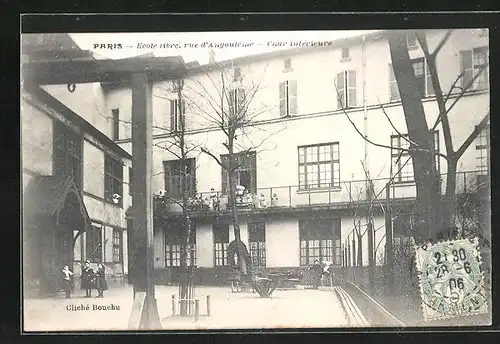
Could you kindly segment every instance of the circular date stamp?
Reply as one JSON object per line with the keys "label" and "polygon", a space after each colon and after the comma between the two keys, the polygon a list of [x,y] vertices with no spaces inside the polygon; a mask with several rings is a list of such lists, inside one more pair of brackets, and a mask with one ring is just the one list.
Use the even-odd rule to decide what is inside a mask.
{"label": "circular date stamp", "polygon": [[423,244],[416,247],[416,265],[418,271],[424,320],[429,321],[487,313],[487,299],[484,291],[482,262],[477,238],[441,242],[430,244]]}

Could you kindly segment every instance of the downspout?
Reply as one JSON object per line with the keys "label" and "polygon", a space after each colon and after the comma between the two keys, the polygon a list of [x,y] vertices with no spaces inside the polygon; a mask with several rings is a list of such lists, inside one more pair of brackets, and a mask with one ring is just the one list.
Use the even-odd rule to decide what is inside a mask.
{"label": "downspout", "polygon": [[[367,112],[366,89],[366,39],[365,35],[362,35],[362,92],[363,104],[364,134],[366,139],[364,140],[364,168],[366,168],[368,172],[368,177],[364,171],[362,172],[365,176],[365,190],[367,198],[368,204],[369,209],[368,209],[366,222],[369,224],[371,223],[370,215],[371,199],[371,191],[369,191],[370,185],[368,178],[370,169],[368,163],[368,144],[367,140],[368,136],[368,123]],[[367,247],[369,251],[370,244],[369,241]],[[371,260],[368,256],[368,266]],[[372,235],[368,234],[368,239],[370,239]],[[361,261],[359,266],[363,266],[363,262]]]}

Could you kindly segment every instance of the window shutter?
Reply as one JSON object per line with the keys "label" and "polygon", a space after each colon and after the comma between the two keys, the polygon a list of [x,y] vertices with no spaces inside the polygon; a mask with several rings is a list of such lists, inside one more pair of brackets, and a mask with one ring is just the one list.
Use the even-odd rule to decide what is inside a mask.
{"label": "window shutter", "polygon": [[396,78],[395,77],[394,71],[393,67],[391,63],[389,63],[389,79],[390,95],[390,99],[391,101],[395,100],[399,100],[400,98],[399,90]]}
{"label": "window shutter", "polygon": [[338,108],[340,109],[344,107],[345,101],[345,84],[344,75],[345,75],[344,71],[341,72],[337,74],[336,82],[335,95],[337,99]]}
{"label": "window shutter", "polygon": [[279,85],[279,92],[280,112],[280,117],[283,117],[287,115],[286,93],[285,87],[286,87],[285,82],[281,82]]}
{"label": "window shutter", "polygon": [[256,153],[254,152],[250,152],[249,155],[248,159],[250,160],[249,162],[251,174],[251,178],[252,188],[255,193],[257,190],[257,179],[256,160]]}
{"label": "window shutter", "polygon": [[175,117],[176,111],[175,107],[176,105],[174,100],[170,100],[170,129],[171,131],[175,131],[176,129],[176,119]]}
{"label": "window shutter", "polygon": [[224,167],[221,167],[222,173],[222,178],[221,182],[222,186],[222,193],[227,194],[228,182],[228,173],[226,169],[228,165],[228,156],[221,156],[221,162]]}
{"label": "window shutter", "polygon": [[241,114],[246,111],[246,105],[247,103],[245,98],[246,96],[245,89],[240,88],[238,89],[237,90],[237,108],[236,110],[238,114]]}
{"label": "window shutter", "polygon": [[473,77],[473,55],[472,51],[462,51],[460,52],[461,60],[461,70],[463,75],[462,78],[462,87],[465,88],[470,85],[471,82]]}
{"label": "window shutter", "polygon": [[295,80],[291,80],[293,81],[289,81],[289,91],[290,111],[291,116],[292,114],[296,115],[298,112],[297,93],[297,81]]}
{"label": "window shutter", "polygon": [[196,160],[197,159],[193,158],[191,159],[190,160],[190,196],[194,196],[196,193]]}
{"label": "window shutter", "polygon": [[347,84],[348,94],[347,92],[348,100],[348,107],[353,107],[357,106],[356,87],[356,71],[350,69],[347,73]]}

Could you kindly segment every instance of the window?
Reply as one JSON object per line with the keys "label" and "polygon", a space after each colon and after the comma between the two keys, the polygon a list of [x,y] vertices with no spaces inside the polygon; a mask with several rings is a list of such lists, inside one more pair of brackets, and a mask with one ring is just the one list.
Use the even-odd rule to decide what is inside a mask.
{"label": "window", "polygon": [[[164,231],[165,235],[165,267],[181,267],[181,253],[184,246],[182,242],[182,231],[184,227],[183,223],[177,222],[172,222],[167,225],[167,229]],[[187,266],[196,266],[196,226],[192,223],[191,226],[188,249],[187,252]]]}
{"label": "window", "polygon": [[257,222],[255,223],[248,223],[249,241],[250,249],[250,253],[252,261],[252,265],[254,268],[259,267],[266,267],[266,256],[265,233],[265,222]]}
{"label": "window", "polygon": [[175,100],[170,100],[170,128],[172,132],[178,132],[182,130],[183,128],[182,117],[185,113],[185,100],[182,100],[181,105],[181,109],[179,109],[179,100],[177,99],[173,99]]}
{"label": "window", "polygon": [[[473,91],[482,90],[489,88],[488,67],[488,47],[480,47],[469,50],[460,52],[461,60],[461,70],[463,75],[462,80],[462,87]],[[474,81],[471,86],[472,79],[480,73],[481,73]]]}
{"label": "window", "polygon": [[419,92],[422,98],[433,95],[434,93],[432,82],[427,64],[425,58],[418,58],[412,60],[415,76],[417,80],[417,84]]}
{"label": "window", "polygon": [[349,48],[342,48],[341,51],[341,59],[344,60],[349,59],[350,57],[349,52],[350,54]]}
{"label": "window", "polygon": [[297,91],[297,80],[288,80],[280,83],[279,86],[280,115],[280,117],[284,117],[298,114]]}
{"label": "window", "polygon": [[488,158],[489,153],[488,149],[489,145],[489,129],[487,128],[481,131],[476,139],[476,173],[479,175],[488,175],[489,171],[488,170]]}
{"label": "window", "polygon": [[227,250],[229,243],[229,224],[213,224],[214,248],[214,255],[215,257],[214,266],[228,266]]}
{"label": "window", "polygon": [[[400,149],[410,149],[409,137],[407,133],[402,135],[391,135],[391,146],[395,149],[391,149],[392,167],[392,173],[395,175],[394,182],[398,183],[413,182],[414,178],[413,161],[408,151],[403,151]],[[434,146],[435,152],[440,152],[439,141],[439,131],[434,131]],[[439,175],[440,172],[440,159],[436,154],[435,158],[436,170]]]}
{"label": "window", "polygon": [[337,74],[336,83],[336,88],[335,90],[337,94],[338,108],[340,109],[345,108],[349,108],[357,106],[356,91],[356,72],[353,70],[347,70],[341,72]]}
{"label": "window", "polygon": [[102,262],[102,251],[103,253],[102,246],[102,227],[93,225],[86,232],[86,258],[92,262]]}
{"label": "window", "polygon": [[236,81],[240,81],[242,77],[241,74],[241,68],[239,67],[235,67],[234,69],[233,76],[233,80]]}
{"label": "window", "polygon": [[299,189],[306,189],[323,188],[336,187],[340,186],[339,143],[331,143],[318,145],[302,146],[298,147],[299,165]]}
{"label": "window", "polygon": [[417,47],[417,39],[415,33],[416,32],[411,31],[406,34],[406,38],[407,48],[410,50],[416,49]]}
{"label": "window", "polygon": [[196,158],[190,158],[185,160],[185,167],[184,172],[181,166],[181,160],[176,160],[164,161],[165,190],[169,197],[176,198],[181,198],[183,194],[182,186],[181,182],[184,177],[186,190],[184,190],[190,198],[196,194]]}
{"label": "window", "polygon": [[112,250],[113,262],[117,263],[122,261],[122,249],[121,251],[122,243],[122,234],[121,230],[117,229],[113,229],[112,240]]}
{"label": "window", "polygon": [[[122,200],[123,192],[122,194],[123,182],[123,167],[121,162],[110,156],[106,154],[105,159],[105,192],[104,192],[106,200],[115,204],[122,205]],[[115,195],[121,196],[118,198],[112,197]],[[117,199],[117,203],[113,202]]]}
{"label": "window", "polygon": [[[257,187],[256,160],[256,152],[242,152],[234,154],[234,158],[235,178],[236,185],[241,185],[245,187],[245,189],[251,192],[256,192]],[[227,168],[229,162],[229,157],[226,153],[226,155],[221,155],[221,162],[226,168],[221,168],[222,172],[222,190],[223,194],[227,194],[229,190],[228,191],[229,181],[229,174]]]}
{"label": "window", "polygon": [[235,88],[237,89],[230,90],[229,93],[229,101],[228,99],[229,106],[230,116],[233,117],[237,115],[243,115],[245,112],[247,107],[246,104],[246,100],[245,89],[239,88]]}
{"label": "window", "polygon": [[119,109],[117,108],[112,110],[113,131],[113,140],[119,140]]}
{"label": "window", "polygon": [[313,264],[315,260],[322,261],[333,261],[333,223],[332,219],[317,219],[313,220],[299,220],[300,250],[300,265],[308,265]]}
{"label": "window", "polygon": [[53,133],[53,145],[54,149],[53,154],[53,170],[55,176],[72,176],[77,187],[81,190],[83,181],[82,170],[82,147],[83,139],[76,133],[62,124],[54,121]]}
{"label": "window", "polygon": [[284,70],[286,71],[288,71],[292,70],[292,63],[290,58],[284,60]]}
{"label": "window", "polygon": [[340,266],[342,265],[342,250],[340,237],[335,240],[335,265]]}
{"label": "window", "polygon": [[397,82],[392,65],[393,64],[389,64],[389,77],[390,97],[390,101],[398,101],[400,98],[399,90]]}

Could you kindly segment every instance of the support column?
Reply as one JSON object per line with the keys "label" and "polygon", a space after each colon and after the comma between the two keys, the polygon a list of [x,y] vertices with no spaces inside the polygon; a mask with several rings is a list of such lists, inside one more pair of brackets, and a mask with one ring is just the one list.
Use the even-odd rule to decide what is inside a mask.
{"label": "support column", "polygon": [[129,258],[134,292],[134,303],[129,323],[129,328],[146,330],[161,329],[161,322],[159,318],[155,296],[154,277],[154,262],[152,192],[151,182],[152,178],[152,87],[149,81],[146,72],[142,71],[131,74],[132,94],[132,152],[134,173],[132,177],[133,197],[132,212],[133,216],[130,243]]}

